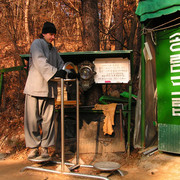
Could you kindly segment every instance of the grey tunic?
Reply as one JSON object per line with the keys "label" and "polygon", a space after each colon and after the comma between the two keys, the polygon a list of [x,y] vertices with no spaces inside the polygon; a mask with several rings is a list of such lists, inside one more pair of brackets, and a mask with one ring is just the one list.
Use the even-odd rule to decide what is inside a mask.
{"label": "grey tunic", "polygon": [[57,96],[57,83],[55,82],[49,81],[60,68],[61,70],[64,64],[64,63],[62,59],[55,48],[53,46],[51,50],[49,50],[48,43],[43,39],[37,39],[31,44],[29,63],[29,72],[24,91],[24,93],[33,96],[44,97],[48,97],[53,98]]}
{"label": "grey tunic", "polygon": [[[50,80],[58,70],[62,69],[64,63],[57,51],[54,47],[49,48],[48,43],[43,39],[36,39],[32,44],[30,49],[29,70],[28,76],[25,87],[24,92],[26,95],[25,103],[24,122],[24,126],[26,146],[32,148],[41,146],[42,147],[48,147],[54,145],[54,99],[57,94],[57,83]],[[40,132],[39,126],[42,130],[42,135]]]}

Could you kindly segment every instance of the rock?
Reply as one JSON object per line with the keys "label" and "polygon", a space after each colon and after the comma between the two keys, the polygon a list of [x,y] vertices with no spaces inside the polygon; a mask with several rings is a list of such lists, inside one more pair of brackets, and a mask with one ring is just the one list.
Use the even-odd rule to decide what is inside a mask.
{"label": "rock", "polygon": [[6,155],[7,154],[1,153],[0,154],[0,160],[1,160],[5,159]]}
{"label": "rock", "polygon": [[147,172],[151,175],[152,175],[156,174],[158,171],[158,169],[152,169]]}

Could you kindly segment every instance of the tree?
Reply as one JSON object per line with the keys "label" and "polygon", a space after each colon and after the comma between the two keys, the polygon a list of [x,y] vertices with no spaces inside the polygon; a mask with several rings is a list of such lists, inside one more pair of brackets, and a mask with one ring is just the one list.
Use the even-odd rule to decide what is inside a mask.
{"label": "tree", "polygon": [[105,50],[111,50],[111,45],[109,31],[110,33],[112,18],[113,2],[113,0],[104,0],[106,1],[102,1],[102,3],[101,7],[105,7],[101,10],[102,15],[101,19],[102,23],[103,34],[102,39],[103,45],[102,49]]}
{"label": "tree", "polygon": [[99,50],[99,24],[98,9],[98,5],[97,0],[81,0],[82,4],[82,17],[83,29],[83,33],[82,37],[83,43],[84,48],[83,49],[87,51],[95,51]]}
{"label": "tree", "polygon": [[0,25],[2,29],[1,34],[1,39],[6,39],[5,43],[12,43],[12,49],[14,49],[14,52],[10,53],[13,50],[9,50],[9,54],[11,54],[14,58],[14,66],[16,66],[20,63],[19,59],[20,60],[19,54],[20,52],[19,48],[17,44],[18,42],[18,38],[20,34],[20,33],[18,30],[18,23],[19,11],[17,11],[17,7],[16,3],[12,2],[12,4],[10,1],[6,0],[3,0],[0,2],[2,14]]}
{"label": "tree", "polygon": [[115,5],[115,28],[116,26],[115,31],[115,39],[116,37],[115,44],[115,49],[118,50],[122,50],[123,48],[123,43],[124,45],[123,39],[124,35],[123,37],[123,18],[124,4],[124,0],[116,0]]}
{"label": "tree", "polygon": [[25,5],[25,25],[26,39],[28,45],[27,48],[28,50],[30,46],[30,39],[29,28],[29,24],[28,21],[29,23],[28,19],[29,21],[28,17],[29,13],[28,14],[29,8],[29,0],[26,0]]}

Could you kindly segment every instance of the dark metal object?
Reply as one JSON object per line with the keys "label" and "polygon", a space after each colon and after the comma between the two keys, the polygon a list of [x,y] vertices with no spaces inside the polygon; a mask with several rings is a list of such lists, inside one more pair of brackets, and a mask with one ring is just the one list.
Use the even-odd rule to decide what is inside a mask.
{"label": "dark metal object", "polygon": [[120,164],[116,162],[106,161],[102,162],[98,162],[94,164],[94,167],[99,170],[102,171],[118,171],[122,177],[123,176],[125,175],[122,173],[123,172],[119,170],[120,166]]}
{"label": "dark metal object", "polygon": [[158,150],[158,147],[153,147],[155,148],[152,148],[142,153],[145,155],[147,155],[154,152]]}
{"label": "dark metal object", "polygon": [[97,73],[93,70],[95,69],[95,65],[89,61],[84,61],[78,65],[79,72],[80,76],[80,84],[83,90],[86,91],[91,87],[94,82],[94,75]]}
{"label": "dark metal object", "polygon": [[51,161],[51,157],[45,158],[41,158],[39,155],[38,157],[33,159],[29,159],[29,161],[35,162],[38,163],[47,162]]}
{"label": "dark metal object", "polygon": [[106,161],[104,162],[98,162],[94,164],[94,167],[99,170],[104,171],[112,171],[116,170],[120,168],[120,164],[115,162]]}

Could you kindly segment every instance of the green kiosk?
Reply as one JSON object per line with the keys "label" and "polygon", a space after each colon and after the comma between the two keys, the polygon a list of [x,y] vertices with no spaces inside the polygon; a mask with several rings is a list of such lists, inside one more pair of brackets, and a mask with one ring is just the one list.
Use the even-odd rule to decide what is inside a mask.
{"label": "green kiosk", "polygon": [[[142,105],[141,109],[142,111],[141,120],[142,124],[141,129],[141,139],[142,145],[146,145],[146,137],[149,135],[144,132],[148,121],[150,122],[157,128],[158,138],[158,149],[161,151],[180,154],[180,25],[180,0],[175,0],[171,1],[167,0],[146,0],[140,1],[136,12],[142,25],[143,34],[142,39],[142,62],[141,60],[142,70],[141,75],[142,79],[141,83],[142,87],[142,97],[141,95]],[[153,108],[148,113],[149,106],[153,106]]]}

